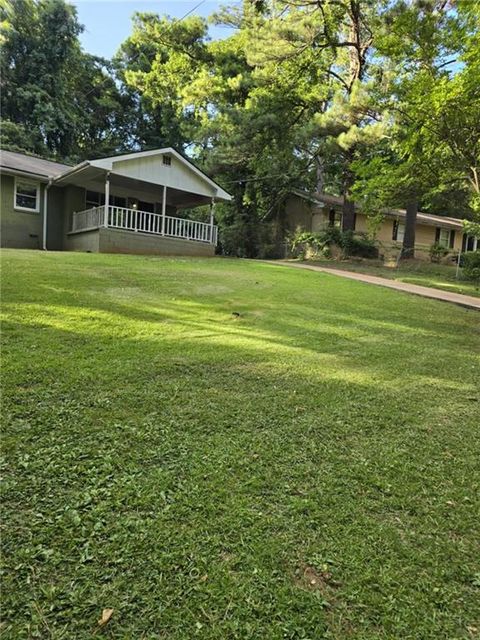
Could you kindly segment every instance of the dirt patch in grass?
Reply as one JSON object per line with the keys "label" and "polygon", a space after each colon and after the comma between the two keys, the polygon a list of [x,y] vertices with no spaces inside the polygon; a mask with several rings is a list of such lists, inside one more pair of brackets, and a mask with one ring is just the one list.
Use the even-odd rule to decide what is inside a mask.
{"label": "dirt patch in grass", "polygon": [[312,591],[320,591],[324,596],[331,594],[333,590],[340,586],[340,583],[334,579],[332,573],[327,570],[320,570],[308,564],[302,564],[295,570],[295,585],[303,590]]}

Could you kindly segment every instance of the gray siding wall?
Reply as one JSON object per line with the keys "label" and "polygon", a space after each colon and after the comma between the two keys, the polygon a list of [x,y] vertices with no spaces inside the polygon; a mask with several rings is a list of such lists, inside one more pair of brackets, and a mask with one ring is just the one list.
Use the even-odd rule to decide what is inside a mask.
{"label": "gray siding wall", "polygon": [[64,250],[64,223],[65,219],[64,208],[64,188],[51,186],[48,190],[48,210],[47,214],[48,218],[47,233],[47,249],[57,251]]}
{"label": "gray siding wall", "polygon": [[72,185],[69,185],[63,188],[64,195],[63,196],[63,208],[64,212],[63,219],[63,228],[64,246],[68,251],[67,243],[68,233],[72,227],[73,212],[83,211],[85,208],[85,188]]}
{"label": "gray siding wall", "polygon": [[0,219],[1,247],[37,249],[41,248],[42,238],[43,196],[44,185],[41,185],[40,200],[40,213],[32,213],[14,209],[14,177],[2,174],[0,178],[1,193],[0,202]]}

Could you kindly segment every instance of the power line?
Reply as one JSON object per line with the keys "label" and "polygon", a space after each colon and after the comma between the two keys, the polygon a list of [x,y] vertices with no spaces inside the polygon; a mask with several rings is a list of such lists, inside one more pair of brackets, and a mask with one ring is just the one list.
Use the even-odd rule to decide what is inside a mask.
{"label": "power line", "polygon": [[[172,20],[171,25],[176,24],[182,21],[195,11],[197,9],[204,4],[208,0],[200,0],[195,6],[182,16],[180,18]],[[107,81],[111,81],[113,79],[110,77],[105,77],[103,81],[99,84],[94,87],[84,95],[87,97],[92,93],[102,87]],[[130,63],[135,63],[142,54],[142,51],[139,51],[134,57],[130,59]]]}

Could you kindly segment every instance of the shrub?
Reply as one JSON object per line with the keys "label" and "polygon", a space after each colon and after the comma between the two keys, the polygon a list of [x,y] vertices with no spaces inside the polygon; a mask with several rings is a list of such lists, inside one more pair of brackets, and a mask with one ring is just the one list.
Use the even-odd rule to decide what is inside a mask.
{"label": "shrub", "polygon": [[365,236],[355,235],[353,231],[346,231],[341,234],[340,245],[343,251],[345,257],[353,256],[374,259],[378,258],[379,254],[378,249],[373,240]]}
{"label": "shrub", "polygon": [[332,227],[318,233],[308,232],[297,232],[291,240],[291,247],[293,252],[300,258],[304,258],[307,251],[314,254],[326,257],[330,257],[331,253],[331,247],[336,246],[341,249],[343,257],[353,256],[367,258],[378,258],[379,254],[378,249],[373,240],[365,236],[355,235],[353,231],[347,231],[343,232],[338,228]]}
{"label": "shrub", "polygon": [[343,232],[337,227],[328,227],[327,229],[321,232],[322,241],[326,245],[330,246],[335,245],[339,247],[343,248]]}
{"label": "shrub", "polygon": [[232,224],[226,224],[224,220],[219,230],[219,244],[217,248],[217,253],[224,255],[246,258],[285,258],[285,249],[283,241],[277,238],[273,226],[269,223],[256,222],[240,220],[236,221]]}
{"label": "shrub", "polygon": [[463,253],[461,257],[461,265],[463,268],[463,274],[467,279],[471,280],[476,281],[480,284],[480,250],[475,251]]}
{"label": "shrub", "polygon": [[285,258],[286,249],[284,243],[264,243],[259,247],[258,252],[258,259],[281,259]]}
{"label": "shrub", "polygon": [[442,245],[436,243],[431,246],[429,252],[431,263],[438,263],[449,253],[449,249]]}
{"label": "shrub", "polygon": [[324,250],[328,244],[328,240],[325,238],[323,233],[317,233],[301,231],[295,233],[290,242],[292,252],[303,260],[308,250],[312,254],[323,254]]}

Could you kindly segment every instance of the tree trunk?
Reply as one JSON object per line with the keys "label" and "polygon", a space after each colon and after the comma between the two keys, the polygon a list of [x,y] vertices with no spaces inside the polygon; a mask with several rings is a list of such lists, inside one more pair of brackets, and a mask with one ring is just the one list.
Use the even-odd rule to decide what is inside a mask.
{"label": "tree trunk", "polygon": [[319,156],[315,156],[316,174],[316,192],[319,194],[323,194],[325,181],[324,174],[324,164],[323,159]]}
{"label": "tree trunk", "polygon": [[405,227],[403,242],[400,258],[403,259],[410,259],[415,257],[415,232],[418,209],[418,202],[414,200],[407,204],[406,212]]}
{"label": "tree trunk", "polygon": [[353,150],[351,149],[345,153],[345,162],[343,174],[343,198],[344,198],[342,210],[342,231],[354,230],[355,226],[355,207],[354,202],[351,198],[351,189],[355,179],[355,177],[350,167],[354,159]]}

